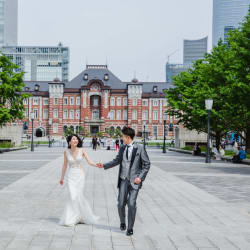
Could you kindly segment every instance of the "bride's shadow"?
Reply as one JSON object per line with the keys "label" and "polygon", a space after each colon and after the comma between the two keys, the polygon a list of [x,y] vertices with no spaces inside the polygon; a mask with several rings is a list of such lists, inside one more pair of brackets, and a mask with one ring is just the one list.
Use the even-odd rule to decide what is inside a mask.
{"label": "bride's shadow", "polygon": [[[97,229],[105,230],[109,231],[113,231],[114,232],[123,234],[122,230],[121,232],[119,227],[104,225],[98,224],[94,224],[93,227],[95,227]],[[56,224],[60,223],[59,222],[59,218],[53,217],[49,217],[45,219],[48,221]],[[87,224],[81,223],[80,223],[74,226],[83,226]]]}

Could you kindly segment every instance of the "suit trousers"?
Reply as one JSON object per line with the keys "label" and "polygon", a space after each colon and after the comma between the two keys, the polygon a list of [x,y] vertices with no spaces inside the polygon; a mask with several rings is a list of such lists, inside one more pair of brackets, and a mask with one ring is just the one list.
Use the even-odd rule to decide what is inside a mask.
{"label": "suit trousers", "polygon": [[120,183],[119,193],[118,198],[118,211],[121,223],[125,223],[126,214],[125,213],[125,207],[127,203],[128,209],[128,229],[133,229],[135,219],[136,215],[136,201],[139,190],[140,189],[133,189],[133,187],[131,185],[129,180],[127,179],[123,180],[123,178]]}

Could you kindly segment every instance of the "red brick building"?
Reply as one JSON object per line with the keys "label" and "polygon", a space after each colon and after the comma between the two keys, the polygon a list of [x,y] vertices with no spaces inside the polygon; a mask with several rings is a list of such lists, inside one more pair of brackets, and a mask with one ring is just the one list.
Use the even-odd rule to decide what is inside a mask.
{"label": "red brick building", "polygon": [[[64,83],[57,79],[53,82],[25,82],[25,87],[24,92],[29,93],[33,96],[25,101],[25,119],[21,122],[25,122],[28,126],[27,134],[31,134],[31,124],[30,113],[34,112],[35,116],[34,123],[34,132],[36,136],[46,136],[50,135],[54,137],[62,136],[63,132],[66,127],[71,127],[76,131],[81,126],[85,128],[92,135],[99,131],[105,132],[105,129],[110,127],[117,128],[121,128],[126,125],[135,129],[137,135],[140,136],[143,131],[144,124],[148,135],[152,138],[163,138],[163,126],[164,112],[166,104],[164,89],[171,87],[170,83],[162,82],[139,82],[136,78],[129,82],[123,82],[110,71],[108,69],[107,65],[87,65],[85,70],[69,82]],[[167,124],[171,126],[177,122],[172,117],[167,116]],[[167,135],[170,139],[174,136],[172,132],[168,131]]]}

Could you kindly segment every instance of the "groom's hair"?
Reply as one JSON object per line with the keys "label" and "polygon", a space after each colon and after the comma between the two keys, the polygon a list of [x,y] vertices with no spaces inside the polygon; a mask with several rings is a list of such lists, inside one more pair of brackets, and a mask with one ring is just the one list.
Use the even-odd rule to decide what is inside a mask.
{"label": "groom's hair", "polygon": [[125,126],[124,126],[122,130],[122,133],[127,136],[129,136],[133,141],[133,139],[135,136],[135,130],[132,128]]}
{"label": "groom's hair", "polygon": [[71,148],[70,143],[69,143],[71,140],[73,136],[77,137],[78,141],[77,147],[81,148],[82,146],[82,141],[78,135],[76,134],[70,134],[67,138],[68,148]]}

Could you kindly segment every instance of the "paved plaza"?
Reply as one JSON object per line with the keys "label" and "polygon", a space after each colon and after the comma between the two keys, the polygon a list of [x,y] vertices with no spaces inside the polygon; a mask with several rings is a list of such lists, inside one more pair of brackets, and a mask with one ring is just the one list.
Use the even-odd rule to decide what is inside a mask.
{"label": "paved plaza", "polygon": [[[162,155],[160,150],[154,149],[148,151],[152,166],[147,178],[138,196],[138,210],[133,236],[129,237],[120,231],[116,204],[117,196],[116,184],[118,168],[106,170],[90,167],[85,164],[86,178],[86,185],[85,192],[96,214],[102,216],[99,225],[88,225],[80,224],[73,227],[63,227],[58,225],[59,218],[62,213],[66,194],[66,188],[59,185],[60,176],[63,159],[63,148],[57,148],[37,147],[33,153],[27,150],[5,153],[0,155],[0,250],[24,250],[28,249],[37,250],[47,249],[58,250],[140,250],[205,249],[209,250],[216,249],[230,250],[235,249],[250,250],[250,166],[236,165],[226,162],[214,162],[210,164],[204,164],[205,158],[171,152]],[[112,159],[116,155],[115,151],[98,150],[96,153],[87,147],[89,157],[95,161],[105,162]]]}

